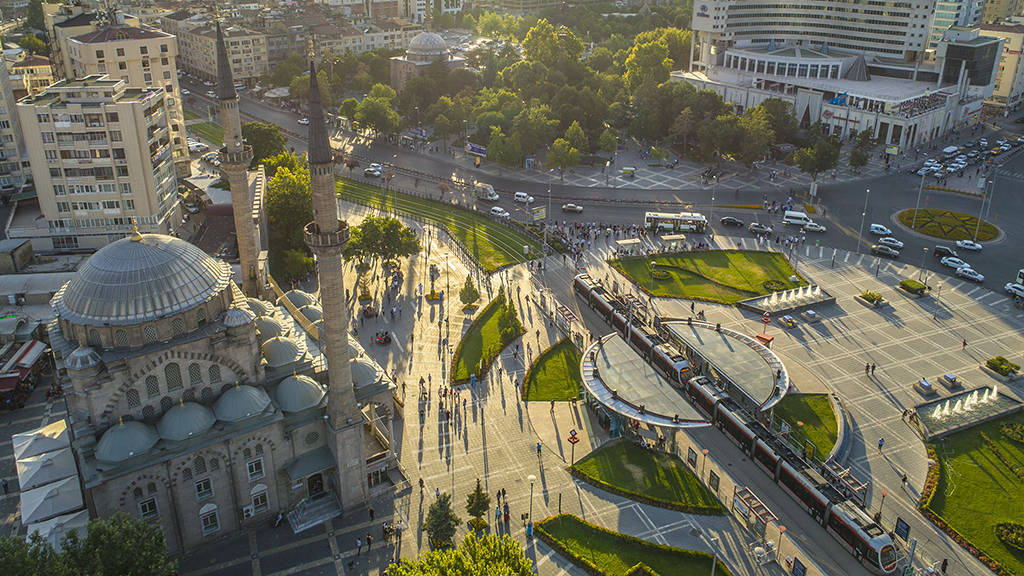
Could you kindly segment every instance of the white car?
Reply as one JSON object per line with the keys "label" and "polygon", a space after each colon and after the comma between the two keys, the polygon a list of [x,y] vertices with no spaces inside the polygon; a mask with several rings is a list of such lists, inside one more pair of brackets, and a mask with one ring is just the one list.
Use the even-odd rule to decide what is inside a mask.
{"label": "white car", "polygon": [[1015,283],[1006,283],[1005,288],[1006,292],[1018,297],[1024,298],[1024,285],[1019,284]]}
{"label": "white car", "polygon": [[988,147],[988,143],[986,139],[982,138],[978,142],[979,147],[983,149],[987,148]]}
{"label": "white car", "polygon": [[960,248],[967,250],[974,251],[982,251],[982,245],[970,240],[962,240],[955,243]]}
{"label": "white car", "polygon": [[206,95],[211,98],[213,98],[217,95],[216,94],[213,90],[208,90],[207,92],[206,90]]}
{"label": "white car", "polygon": [[878,243],[884,245],[894,248],[898,249],[902,249],[904,247],[904,243],[892,237],[884,237],[880,239],[879,238]]}
{"label": "white car", "polygon": [[364,176],[373,177],[378,178],[382,176],[382,172],[380,169],[369,167],[364,170]]}
{"label": "white car", "polygon": [[880,224],[872,223],[869,229],[870,233],[881,236],[890,236],[892,233],[890,229],[885,226]]}
{"label": "white car", "polygon": [[945,257],[940,260],[942,265],[952,268],[956,269],[963,268],[970,268],[969,264],[955,257]]}
{"label": "white car", "polygon": [[579,213],[583,211],[583,207],[572,203],[562,205],[562,211]]}
{"label": "white car", "polygon": [[383,171],[383,167],[382,164],[378,163],[372,163],[369,165],[369,169],[381,171]]}
{"label": "white car", "polygon": [[208,87],[210,87],[214,86],[214,83],[211,81],[205,81],[203,84]]}
{"label": "white car", "polygon": [[812,221],[804,225],[804,230],[811,232],[818,232],[822,233],[826,232],[826,227]]}
{"label": "white car", "polygon": [[298,123],[301,125],[309,125],[310,122],[308,118],[302,118],[298,120]]}
{"label": "white car", "polygon": [[192,214],[196,214],[200,211],[196,204],[190,202],[185,204],[187,211]]}
{"label": "white car", "polygon": [[489,213],[492,217],[501,218],[506,220],[510,220],[510,214],[503,208],[496,206],[491,208]]}
{"label": "white car", "polygon": [[188,146],[190,153],[204,152],[209,150],[209,146],[203,143],[199,142],[193,142],[188,144]]}
{"label": "white car", "polygon": [[531,204],[535,201],[534,197],[527,194],[523,192],[516,192],[514,195],[514,202],[522,202],[527,204]]}
{"label": "white car", "polygon": [[984,281],[984,276],[979,273],[968,267],[962,267],[957,269],[956,270],[956,274],[967,279],[980,283]]}
{"label": "white car", "polygon": [[917,171],[916,174],[920,176],[924,176],[929,173],[930,173],[931,170],[927,167],[923,167]]}
{"label": "white car", "polygon": [[182,95],[189,95],[190,93],[190,92],[187,88],[183,88],[180,90]]}

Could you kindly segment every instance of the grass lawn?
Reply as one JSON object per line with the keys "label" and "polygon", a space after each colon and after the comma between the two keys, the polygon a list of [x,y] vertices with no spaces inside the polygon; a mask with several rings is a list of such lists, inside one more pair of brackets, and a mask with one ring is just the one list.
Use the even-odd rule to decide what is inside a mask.
{"label": "grass lawn", "polygon": [[1024,483],[1013,474],[984,442],[981,433],[987,434],[1006,458],[1017,467],[1024,467],[1024,445],[1009,439],[1000,432],[1001,425],[1013,422],[1024,423],[1024,414],[1017,413],[945,437],[934,445],[942,469],[936,490],[928,508],[943,519],[973,545],[1003,565],[1010,574],[1024,576],[1024,553],[1004,545],[995,535],[994,528],[998,522],[1021,522],[1024,517]]}
{"label": "grass lawn", "polygon": [[[485,214],[458,208],[445,203],[398,192],[398,201],[400,210],[444,228],[461,241],[485,270],[492,271],[499,267],[523,262],[527,259],[540,257],[540,244],[510,227],[495,222]],[[382,206],[382,191],[380,187],[343,178],[338,178],[337,191],[340,198],[366,205]],[[393,206],[395,193],[389,190],[386,201],[389,209]],[[531,251],[529,257],[523,254],[523,245],[529,246]]]}
{"label": "grass lawn", "polygon": [[835,414],[826,394],[791,394],[786,395],[775,407],[775,417],[788,423],[795,431],[798,427],[797,422],[803,422],[802,431],[809,441],[816,446],[816,454],[821,460],[830,453],[836,442],[838,425]]}
{"label": "grass lawn", "polygon": [[[693,575],[709,573],[712,561],[711,554],[659,545],[597,527],[574,516],[565,514],[539,521],[535,526],[538,534],[547,537],[547,541],[576,565],[596,567],[608,576],[626,576],[638,563],[643,563],[660,576]],[[730,572],[720,560],[716,568],[716,575],[731,576]]]}
{"label": "grass lawn", "polygon": [[685,462],[674,456],[656,451],[640,449],[627,442],[621,440],[607,443],[578,462],[573,469],[592,481],[596,485],[603,488],[607,485],[622,492],[651,500],[653,505],[667,504],[671,507],[692,509],[695,513],[714,514],[723,513],[723,508],[715,497],[688,468]]}
{"label": "grass lawn", "polygon": [[223,146],[223,141],[222,130],[221,126],[211,122],[204,122],[200,123],[194,124],[188,126],[188,129],[194,132],[204,139],[218,146]]}
{"label": "grass lawn", "polygon": [[[473,372],[479,380],[483,377],[494,358],[518,335],[502,343],[498,327],[499,312],[505,308],[496,297],[484,308],[463,337],[455,353],[453,360],[452,381],[457,382],[468,381]],[[481,360],[485,367],[481,370]]]}
{"label": "grass lawn", "polygon": [[184,120],[188,121],[200,119],[203,117],[187,108],[183,110],[184,114]]}
{"label": "grass lawn", "polygon": [[[998,229],[990,223],[983,221],[978,229],[978,218],[964,213],[945,210],[931,209],[920,209],[917,213],[917,218],[915,231],[936,238],[953,241],[973,239],[977,228],[978,231],[977,241],[982,242],[992,240],[998,236]],[[898,221],[909,228],[914,222],[914,209],[908,209],[898,213]]]}
{"label": "grass lawn", "polygon": [[[792,282],[788,279],[796,273],[781,253],[761,251],[735,250],[713,250],[711,251],[687,252],[659,255],[652,258],[626,258],[612,261],[612,265],[655,296],[703,300],[731,304],[744,299],[805,285],[804,279],[798,275],[798,282]],[[669,279],[652,279],[650,265],[652,261],[669,274]],[[772,290],[764,285],[769,281],[777,281],[777,285]]]}
{"label": "grass lawn", "polygon": [[526,380],[527,400],[532,401],[567,401],[577,397],[582,381],[580,370],[581,353],[567,338],[553,347],[537,358]]}

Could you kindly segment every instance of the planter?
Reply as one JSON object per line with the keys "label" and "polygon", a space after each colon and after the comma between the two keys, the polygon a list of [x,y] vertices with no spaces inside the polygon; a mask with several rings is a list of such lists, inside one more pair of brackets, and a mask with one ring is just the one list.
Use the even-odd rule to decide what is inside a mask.
{"label": "planter", "polygon": [[1010,376],[1004,376],[998,372],[989,368],[986,364],[982,364],[978,366],[982,371],[987,373],[990,376],[1000,382],[1013,382],[1017,380],[1019,376],[1015,374]]}
{"label": "planter", "polygon": [[879,309],[883,308],[890,305],[888,301],[883,298],[877,302],[872,302],[865,299],[861,295],[856,295],[854,298],[862,304],[870,308]]}

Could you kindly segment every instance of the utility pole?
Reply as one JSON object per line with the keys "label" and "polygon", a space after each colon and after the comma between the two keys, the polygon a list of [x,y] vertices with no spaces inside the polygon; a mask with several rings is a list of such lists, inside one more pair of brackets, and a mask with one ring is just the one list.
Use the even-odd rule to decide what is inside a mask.
{"label": "utility pole", "polygon": [[868,201],[870,193],[870,189],[867,189],[866,192],[864,208],[862,212],[862,219],[858,235],[857,249],[856,251],[859,255],[860,251],[862,238],[863,228],[865,220]]}
{"label": "utility pole", "polygon": [[916,229],[916,221],[922,193],[923,192],[923,188],[927,174],[923,174],[921,180],[919,187],[919,191],[915,207],[913,222],[912,221],[911,229]]}

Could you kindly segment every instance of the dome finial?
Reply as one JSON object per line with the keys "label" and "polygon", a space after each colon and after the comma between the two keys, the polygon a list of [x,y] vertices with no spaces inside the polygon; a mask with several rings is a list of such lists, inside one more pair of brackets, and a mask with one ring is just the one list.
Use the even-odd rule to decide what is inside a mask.
{"label": "dome finial", "polygon": [[179,399],[179,406],[183,407],[183,396],[180,396]]}
{"label": "dome finial", "polygon": [[240,383],[239,380],[236,379],[235,386],[236,390],[237,389],[240,387]]}
{"label": "dome finial", "polygon": [[137,222],[137,218],[132,218],[132,229],[131,242],[138,242],[142,240],[142,236],[138,229]]}
{"label": "dome finial", "polygon": [[124,425],[123,416],[119,416],[119,426],[123,426]]}

